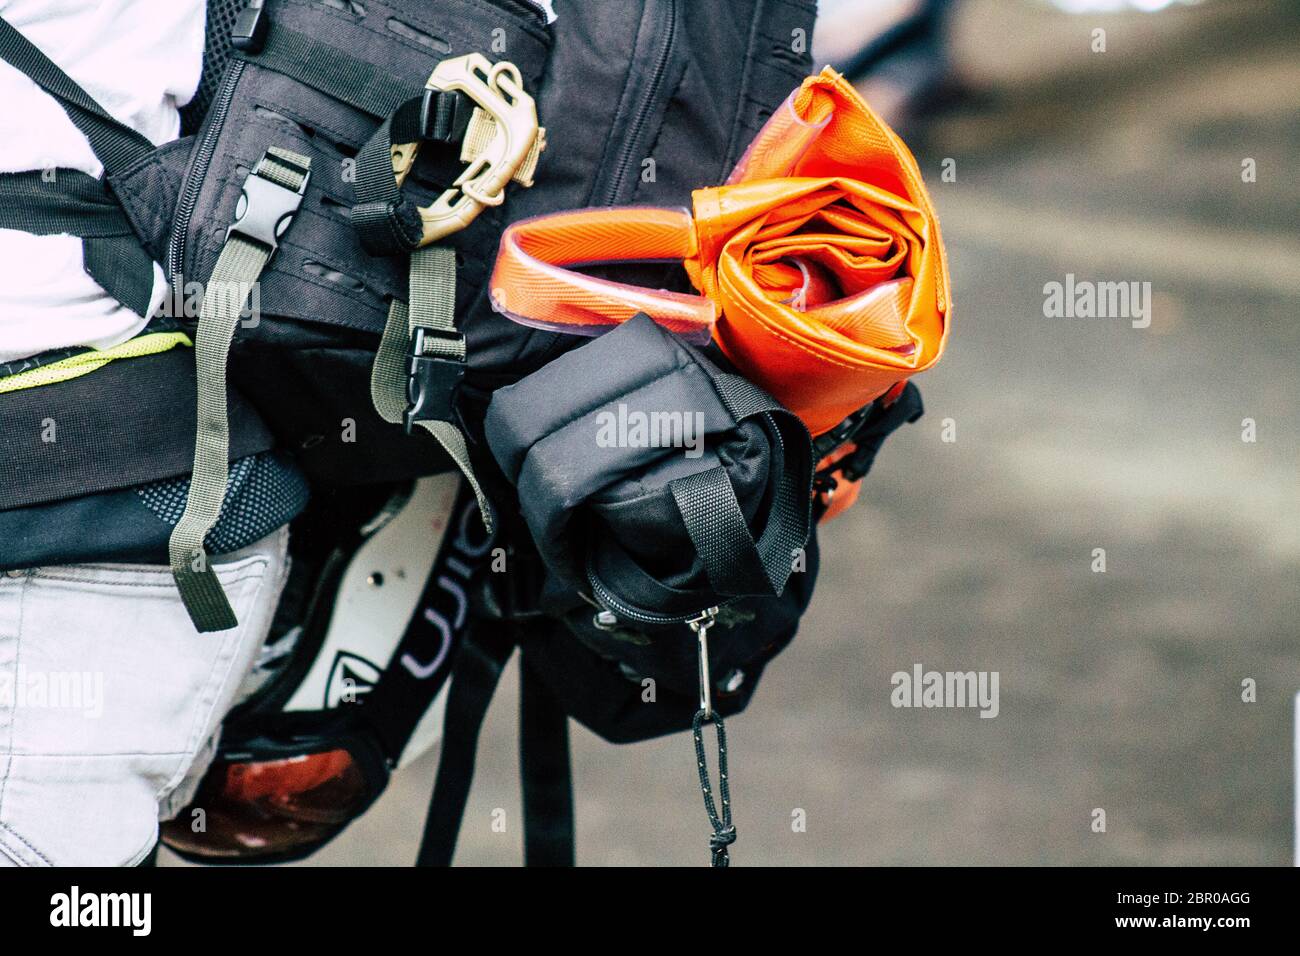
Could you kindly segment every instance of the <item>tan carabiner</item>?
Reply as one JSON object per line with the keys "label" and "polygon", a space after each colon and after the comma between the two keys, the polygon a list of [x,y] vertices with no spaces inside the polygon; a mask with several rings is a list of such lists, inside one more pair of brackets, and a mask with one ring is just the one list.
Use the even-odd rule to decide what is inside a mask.
{"label": "tan carabiner", "polygon": [[[502,203],[505,186],[515,177],[535,149],[544,147],[544,129],[539,127],[534,99],[524,90],[521,74],[515,64],[505,61],[494,64],[481,54],[472,53],[441,61],[427,80],[426,89],[464,92],[475,104],[479,130],[486,130],[482,147],[471,157],[461,156],[468,164],[454,182],[430,205],[419,209],[423,229],[419,246],[426,246],[469,225],[485,207]],[[419,152],[419,142],[392,145],[392,168],[398,185],[403,183]]]}

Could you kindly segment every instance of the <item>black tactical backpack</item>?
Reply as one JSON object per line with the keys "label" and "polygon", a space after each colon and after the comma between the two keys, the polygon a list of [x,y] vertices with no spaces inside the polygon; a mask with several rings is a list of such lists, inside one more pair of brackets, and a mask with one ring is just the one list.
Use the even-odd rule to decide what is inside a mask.
{"label": "black tactical backpack", "polygon": [[[109,291],[137,303],[147,260],[163,262],[182,306],[189,282],[224,292],[221,326],[198,342],[199,439],[191,512],[173,540],[173,567],[200,628],[229,627],[232,618],[201,550],[202,535],[219,505],[231,436],[224,426],[224,370],[314,480],[345,484],[403,479],[452,467],[493,471],[481,443],[481,420],[492,389],[522,377],[574,344],[568,337],[519,327],[490,310],[485,285],[501,230],[511,220],[552,210],[637,202],[686,205],[692,188],[719,181],[772,110],[806,73],[815,5],[809,0],[728,0],[704,5],[675,0],[597,0],[564,4],[555,24],[529,0],[447,0],[397,3],[380,0],[213,0],[208,9],[208,43],[200,92],[183,117],[193,133],[157,149],[111,118],[22,38],[7,37],[6,56],[62,100],[105,164],[105,184],[78,182],[82,210],[106,193],[121,206],[133,236],[115,235],[116,257],[99,271]],[[381,415],[372,399],[372,371],[393,303],[412,298],[410,232],[414,209],[431,203],[464,169],[454,149],[467,134],[473,106],[463,94],[421,96],[439,63],[471,54],[514,65],[519,83],[533,98],[550,147],[541,154],[532,191],[510,186],[505,199],[438,244],[447,253],[424,253],[418,298],[448,299],[442,329],[430,329],[419,356],[408,354],[414,342],[393,342],[392,358],[410,362],[407,407]],[[401,190],[372,185],[386,174],[389,135],[399,129],[425,143]],[[233,255],[223,270],[217,265],[232,240],[242,240],[242,257],[264,257],[259,267]],[[493,494],[480,500],[511,495],[492,473],[483,476]],[[250,316],[243,285],[257,289],[256,314]],[[681,286],[685,277],[664,271],[658,284]]]}
{"label": "black tactical backpack", "polygon": [[[319,487],[394,482],[459,467],[476,481],[485,516],[495,511],[522,570],[536,559],[512,486],[486,446],[483,423],[492,395],[587,340],[517,325],[491,309],[487,285],[502,228],[520,218],[587,206],[689,206],[692,189],[722,182],[767,118],[809,71],[815,0],[566,0],[554,23],[530,0],[210,0],[204,71],[198,95],[183,113],[182,138],[156,149],[103,112],[54,66],[5,36],[0,55],[24,69],[62,102],[105,164],[104,182],[77,180],[70,210],[110,205],[121,210],[107,236],[123,254],[96,278],[123,301],[139,301],[139,269],[161,261],[183,306],[191,282],[211,288],[253,274],[258,295],[254,311],[239,288],[220,302],[220,335],[197,333],[199,454],[213,481],[194,480],[200,505],[180,548],[173,537],[173,568],[200,629],[229,627],[232,618],[201,551],[205,519],[220,506],[227,452],[239,443],[237,421],[224,433],[225,374]],[[691,725],[694,654],[675,632],[667,643],[597,626],[573,593],[543,608],[519,571],[511,588],[528,608],[503,607],[524,646],[528,687],[547,687],[551,703],[612,740],[637,740]],[[469,96],[426,90],[440,63],[472,55],[511,65],[519,87],[534,99],[547,146],[528,159],[537,163],[464,228],[419,247],[419,208],[432,204],[464,171],[467,138],[488,136]],[[740,602],[720,615],[713,649],[718,711],[727,714],[745,705],[765,664],[791,640],[816,576],[816,541],[809,540],[807,568],[775,595]],[[690,291],[679,264],[607,267],[602,274],[655,287]],[[388,351],[387,380],[404,379],[405,394],[395,406],[375,393],[376,359]],[[422,144],[399,189],[389,163],[392,145]],[[640,679],[648,674],[664,680],[663,707],[639,706]],[[486,708],[486,696],[471,701],[473,680],[457,680],[466,709]],[[421,329],[400,321],[405,311],[436,315]],[[181,308],[181,321],[194,329],[196,316]]]}

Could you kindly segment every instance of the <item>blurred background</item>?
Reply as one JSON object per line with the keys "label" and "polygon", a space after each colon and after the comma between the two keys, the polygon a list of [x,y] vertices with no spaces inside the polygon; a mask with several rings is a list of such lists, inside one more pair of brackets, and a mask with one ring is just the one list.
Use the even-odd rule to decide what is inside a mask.
{"label": "blurred background", "polygon": [[[1279,0],[956,0],[823,0],[814,61],[845,68],[912,144],[939,211],[953,271],[954,327],[945,361],[919,380],[928,414],[890,438],[854,510],[821,530],[823,565],[815,601],[795,642],[769,669],[749,710],[728,723],[739,864],[1286,864],[1292,860],[1293,696],[1300,690],[1297,316],[1300,311],[1300,175],[1300,9]],[[706,864],[708,834],[688,735],[616,748],[573,726],[579,864]],[[521,860],[515,681],[510,671],[487,719],[457,863],[513,866]],[[376,808],[311,862],[318,865],[411,863],[433,777],[436,753],[400,774]],[[1000,672],[1000,713],[893,708],[890,675],[913,668]],[[1152,326],[1136,330],[1127,319],[1045,319],[1044,284],[1077,279],[1151,282]],[[506,810],[506,833],[492,831],[493,809]],[[1244,418],[1256,421],[1257,441],[1242,441]],[[1106,573],[1093,572],[1095,548],[1106,549]],[[1106,832],[1093,832],[1094,808],[1106,810]],[[1256,682],[1256,702],[1242,701],[1244,680]]]}

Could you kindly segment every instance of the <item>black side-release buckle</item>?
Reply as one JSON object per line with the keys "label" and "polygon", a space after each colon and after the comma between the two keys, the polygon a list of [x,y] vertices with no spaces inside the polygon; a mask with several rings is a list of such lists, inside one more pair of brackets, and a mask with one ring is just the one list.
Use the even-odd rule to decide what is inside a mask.
{"label": "black side-release buckle", "polygon": [[248,6],[239,13],[231,30],[231,44],[233,48],[242,52],[253,54],[261,51],[264,46],[268,30],[269,22],[264,6],[265,0],[250,0]]}
{"label": "black side-release buckle", "polygon": [[[235,221],[227,229],[225,239],[237,234],[266,246],[271,254],[277,249],[279,240],[290,224],[301,205],[310,177],[310,170],[303,168],[279,155],[267,153],[246,177],[241,187],[241,194],[237,204]],[[272,161],[298,170],[303,178],[297,190],[291,189],[262,175],[263,164]]]}
{"label": "black side-release buckle", "polygon": [[422,421],[453,421],[456,393],[465,374],[466,364],[463,359],[445,355],[425,355],[426,340],[432,338],[463,342],[463,336],[453,331],[444,332],[426,328],[417,328],[412,335],[408,367],[407,395],[408,405],[403,414],[403,427],[406,434],[411,434],[416,423]]}
{"label": "black side-release buckle", "polygon": [[874,401],[852,413],[829,431],[817,437],[814,441],[814,459],[819,461],[852,438],[863,427],[877,405]]}
{"label": "black side-release buckle", "polygon": [[838,473],[844,480],[852,482],[863,478],[869,471],[880,448],[889,435],[904,424],[916,422],[924,412],[919,390],[910,381],[895,401],[885,406],[880,398],[852,414],[828,433],[822,435],[814,442],[814,452],[818,461],[848,441],[854,442],[856,449],[816,474],[813,485],[820,491],[832,489],[835,483],[834,474]]}

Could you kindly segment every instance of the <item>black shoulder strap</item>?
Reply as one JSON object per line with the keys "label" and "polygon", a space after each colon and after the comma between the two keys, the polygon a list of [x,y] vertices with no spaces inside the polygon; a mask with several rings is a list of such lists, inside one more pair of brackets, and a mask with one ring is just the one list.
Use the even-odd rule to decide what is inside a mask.
{"label": "black shoulder strap", "polygon": [[457,654],[452,673],[444,720],[441,754],[416,867],[449,866],[453,857],[474,771],[479,736],[484,718],[502,672],[514,648],[513,634],[502,622],[490,621],[471,627]]}
{"label": "black shoulder strap", "polygon": [[181,135],[185,136],[198,131],[221,85],[232,54],[231,32],[248,0],[206,0],[205,43],[200,81],[190,102],[181,108]]}
{"label": "black shoulder strap", "polygon": [[[516,645],[515,624],[492,619],[471,627],[454,664],[445,716],[442,750],[416,866],[447,866],[451,864],[472,781],[480,731],[499,678]],[[531,866],[572,866],[574,862],[574,820],[567,715],[523,656],[521,663],[520,758],[522,782],[525,865]]]}
{"label": "black shoulder strap", "polygon": [[567,715],[560,703],[531,665],[529,651],[521,649],[520,692],[520,761],[523,803],[524,843],[524,863],[530,867],[572,867],[575,862],[574,811]]}
{"label": "black shoulder strap", "polygon": [[79,85],[6,20],[0,17],[0,58],[8,62],[61,102],[70,119],[86,136],[95,154],[109,174],[121,171],[156,148],[151,141],[141,134],[112,117]]}
{"label": "black shoulder strap", "polygon": [[124,306],[143,317],[147,317],[152,295],[154,277],[152,261],[134,233],[126,214],[102,181],[76,170],[54,169],[19,173],[0,173],[0,228],[16,229],[38,235],[67,234],[82,238],[84,269],[93,279]]}

